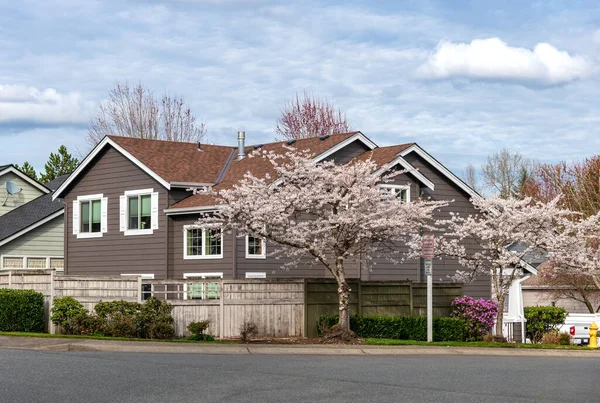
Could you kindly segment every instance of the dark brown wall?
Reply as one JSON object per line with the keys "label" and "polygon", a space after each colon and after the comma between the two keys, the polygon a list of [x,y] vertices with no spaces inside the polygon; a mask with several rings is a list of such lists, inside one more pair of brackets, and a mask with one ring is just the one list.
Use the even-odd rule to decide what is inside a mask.
{"label": "dark brown wall", "polygon": [[[110,146],[98,156],[95,162],[90,165],[85,174],[80,176],[66,194],[65,254],[68,258],[65,274],[95,274],[152,273],[157,278],[165,278],[167,270],[166,245],[167,241],[167,218],[162,211],[168,206],[167,190],[147,174]],[[150,188],[159,193],[159,229],[154,231],[153,235],[125,236],[119,229],[119,197],[127,190],[145,189]],[[108,232],[101,238],[78,239],[73,233],[72,210],[73,200],[82,195],[101,194],[108,198]]]}
{"label": "dark brown wall", "polygon": [[[477,212],[470,201],[470,196],[415,153],[410,153],[404,158],[435,184],[435,192],[427,188],[422,188],[423,196],[429,197],[433,200],[454,200],[450,205],[437,214],[436,218],[448,217],[450,212],[458,213],[462,215],[476,214]],[[479,276],[471,283],[464,286],[465,294],[479,298],[491,298],[491,282],[489,276]],[[449,281],[447,275],[453,276],[457,270],[464,270],[463,266],[459,264],[457,260],[451,259],[438,260],[436,259],[433,266],[434,280],[441,278],[445,281]],[[469,250],[474,251],[477,246],[472,246]]]}
{"label": "dark brown wall", "polygon": [[325,160],[335,160],[339,164],[343,164],[348,162],[359,155],[370,149],[360,141],[356,140],[343,148],[328,156]]}

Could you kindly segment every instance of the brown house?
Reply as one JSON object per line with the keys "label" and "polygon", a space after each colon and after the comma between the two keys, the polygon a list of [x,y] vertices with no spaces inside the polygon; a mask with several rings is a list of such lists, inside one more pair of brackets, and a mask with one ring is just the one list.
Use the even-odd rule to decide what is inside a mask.
{"label": "brown house", "polygon": [[[201,213],[217,209],[215,198],[203,192],[209,188],[219,190],[233,185],[249,170],[258,176],[266,174],[271,166],[259,158],[245,157],[257,148],[285,152],[285,144],[301,150],[309,149],[317,160],[331,159],[339,163],[370,158],[380,166],[387,164],[411,171],[396,178],[389,186],[408,201],[422,195],[437,200],[455,200],[441,214],[452,211],[467,214],[476,212],[469,200],[476,193],[416,143],[381,147],[359,132],[289,142],[279,142],[245,147],[243,132],[238,137],[238,147],[147,140],[108,136],[99,143],[64,184],[55,193],[54,198],[63,198],[65,202],[65,274],[124,275],[141,275],[151,278],[202,278],[327,277],[326,269],[316,266],[307,266],[288,271],[280,270],[283,261],[268,257],[269,249],[277,247],[258,239],[199,229],[193,226]],[[423,263],[417,260],[395,264],[380,258],[370,271],[360,263],[349,269],[349,277],[369,280],[424,281]],[[491,294],[489,277],[481,277],[465,287],[465,293],[472,296],[490,298]],[[455,260],[435,262],[434,279],[445,280],[461,267]]]}

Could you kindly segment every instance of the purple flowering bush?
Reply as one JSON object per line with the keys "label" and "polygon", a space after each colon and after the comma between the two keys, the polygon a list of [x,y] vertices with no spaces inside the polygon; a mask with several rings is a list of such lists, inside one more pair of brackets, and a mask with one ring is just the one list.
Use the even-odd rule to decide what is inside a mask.
{"label": "purple flowering bush", "polygon": [[457,318],[463,320],[465,324],[465,340],[472,341],[482,340],[484,336],[490,333],[494,325],[495,319],[497,315],[498,309],[497,303],[491,300],[477,299],[467,296],[455,298],[451,304],[452,311],[450,317]]}

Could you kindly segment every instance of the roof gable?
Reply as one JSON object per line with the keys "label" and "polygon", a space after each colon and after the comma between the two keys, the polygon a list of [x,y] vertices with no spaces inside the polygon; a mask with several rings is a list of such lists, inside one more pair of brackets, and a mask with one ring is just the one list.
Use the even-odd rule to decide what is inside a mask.
{"label": "roof gable", "polygon": [[0,167],[0,177],[10,172],[16,175],[39,190],[46,194],[50,193],[52,191],[48,187],[43,185],[16,168],[12,165],[5,165]]}

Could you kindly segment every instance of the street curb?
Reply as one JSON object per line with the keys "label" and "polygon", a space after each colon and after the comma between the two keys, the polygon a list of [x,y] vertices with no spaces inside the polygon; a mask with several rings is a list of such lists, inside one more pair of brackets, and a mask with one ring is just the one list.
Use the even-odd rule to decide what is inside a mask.
{"label": "street curb", "polygon": [[334,355],[359,356],[448,355],[502,357],[561,357],[600,358],[600,351],[531,349],[521,348],[446,347],[442,346],[387,346],[365,345],[332,345],[246,344],[195,344],[181,343],[124,341],[81,339],[60,339],[6,336],[0,336],[0,349],[13,349],[64,352],[105,352],[194,354],[235,355],[317,355],[330,356]]}

